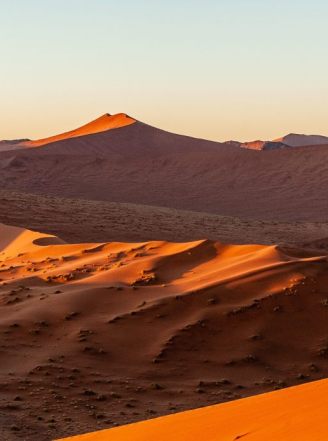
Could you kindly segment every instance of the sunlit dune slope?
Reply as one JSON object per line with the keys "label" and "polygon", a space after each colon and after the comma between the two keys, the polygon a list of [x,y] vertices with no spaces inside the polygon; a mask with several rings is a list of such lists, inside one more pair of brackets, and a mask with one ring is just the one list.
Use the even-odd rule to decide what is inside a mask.
{"label": "sunlit dune slope", "polygon": [[37,147],[45,145],[51,143],[72,138],[103,132],[112,129],[123,127],[132,124],[136,122],[134,119],[123,113],[119,113],[114,115],[106,114],[87,124],[77,129],[61,134],[50,137],[43,139],[33,141],[29,141],[22,143],[26,147]]}
{"label": "sunlit dune slope", "polygon": [[327,410],[328,402],[328,380],[324,380],[265,394],[216,406],[212,406],[112,429],[70,438],[66,440],[79,441],[148,441],[152,440],[161,441],[173,440],[178,441],[235,441],[240,439],[252,441],[323,441],[328,439]]}
{"label": "sunlit dune slope", "polygon": [[39,245],[58,244],[64,243],[61,240],[54,236],[36,232],[21,228],[12,226],[6,226],[0,223],[0,249],[1,257],[4,259],[10,258],[10,256],[22,254],[28,252],[32,252],[36,251],[40,249]]}
{"label": "sunlit dune slope", "polygon": [[[1,407],[5,413],[8,424],[22,425],[20,435],[27,440],[46,440],[90,431],[211,404],[219,403],[321,378],[328,375],[327,339],[326,326],[328,317],[327,294],[328,273],[326,257],[299,250],[282,249],[276,246],[250,245],[228,245],[206,240],[183,243],[157,241],[138,243],[94,243],[66,244],[51,236],[1,225],[0,230],[0,315],[1,351],[0,382],[2,386]],[[17,395],[20,401],[29,403],[28,409],[19,404],[19,414],[11,410]],[[53,428],[48,426],[49,414],[57,421]],[[8,435],[2,428],[0,434],[6,439],[11,439]]]}

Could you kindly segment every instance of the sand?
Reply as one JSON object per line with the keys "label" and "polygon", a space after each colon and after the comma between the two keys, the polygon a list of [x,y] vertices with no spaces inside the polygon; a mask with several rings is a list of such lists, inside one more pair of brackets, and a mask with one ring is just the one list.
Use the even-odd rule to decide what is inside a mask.
{"label": "sand", "polygon": [[[222,420],[220,436],[263,440],[276,430],[275,439],[297,435],[297,441],[310,429],[312,441],[323,427],[312,416],[314,401],[321,406],[324,399],[315,385],[271,395],[267,392],[326,378],[328,373],[327,306],[327,269],[328,229],[327,225],[328,145],[303,145],[296,148],[282,148],[259,151],[241,148],[237,142],[225,144],[176,135],[151,127],[123,114],[111,116],[107,114],[77,130],[38,141],[6,142],[0,144],[0,221],[14,226],[0,225],[0,440],[44,441],[176,413],[173,424],[166,418],[108,432],[113,439],[170,438],[187,434],[193,439],[217,433],[217,421]],[[179,412],[265,393],[260,397],[184,414]],[[302,142],[294,136],[281,142]],[[298,408],[296,416],[288,413]]]}
{"label": "sand", "polygon": [[[153,206],[70,199],[0,190],[0,222],[41,231],[58,236],[67,242],[99,242],[103,241],[140,242],[155,240],[182,242],[200,240],[205,238],[217,241],[233,244],[249,244],[254,243],[269,244],[278,244],[286,246],[304,246],[328,250],[328,222],[281,222],[266,220],[257,220],[228,217],[208,213],[173,209]],[[87,222],[80,221],[87,218]]]}
{"label": "sand", "polygon": [[63,139],[59,137],[39,148],[32,148],[0,153],[0,185],[3,190],[11,190],[70,198],[157,206],[176,209],[211,213],[225,216],[289,222],[294,221],[325,222],[327,218],[328,164],[328,145],[262,151],[258,151],[172,134],[146,125],[140,122],[135,122],[120,128],[94,133],[81,136]]}
{"label": "sand", "polygon": [[20,144],[21,146],[28,147],[38,147],[43,146],[47,144],[78,137],[89,135],[123,127],[134,123],[136,121],[134,119],[123,113],[113,115],[105,114],[95,120],[80,127],[74,130],[50,137],[38,140],[28,141]]}
{"label": "sand", "polygon": [[90,243],[68,244],[53,236],[1,225],[0,230],[0,323],[2,364],[0,370],[1,399],[0,406],[6,422],[0,432],[3,439],[48,440],[198,407],[227,401],[322,378],[328,374],[326,325],[328,312],[326,288],[328,280],[326,256],[301,250],[291,250],[266,245],[225,245],[208,240],[180,243],[157,241],[138,243]]}
{"label": "sand", "polygon": [[66,440],[79,441],[146,441],[150,440],[165,441],[169,440],[180,441],[197,441],[201,440],[212,441],[235,441],[241,439],[252,441],[322,441],[328,438],[328,429],[326,421],[326,414],[328,402],[328,380],[316,382],[254,397],[220,405],[207,407],[189,412],[179,413],[173,416],[159,418],[149,421],[91,434],[69,438]]}

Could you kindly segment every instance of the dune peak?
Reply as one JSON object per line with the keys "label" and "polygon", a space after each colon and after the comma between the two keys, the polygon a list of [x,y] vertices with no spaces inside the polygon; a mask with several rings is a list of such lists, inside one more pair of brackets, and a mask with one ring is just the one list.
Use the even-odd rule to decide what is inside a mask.
{"label": "dune peak", "polygon": [[24,147],[38,147],[55,142],[72,138],[83,136],[90,135],[103,132],[110,130],[120,128],[132,124],[137,121],[124,113],[118,113],[113,115],[106,113],[84,125],[76,129],[46,138],[45,138],[24,143]]}

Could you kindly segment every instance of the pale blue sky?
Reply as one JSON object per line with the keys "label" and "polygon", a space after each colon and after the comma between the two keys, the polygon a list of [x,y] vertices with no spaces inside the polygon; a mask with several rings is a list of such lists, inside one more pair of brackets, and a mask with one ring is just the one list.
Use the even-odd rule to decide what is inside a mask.
{"label": "pale blue sky", "polygon": [[198,0],[135,1],[87,0],[0,0],[0,138],[30,137],[36,138],[73,128],[104,113],[125,112],[147,123],[180,133],[217,140],[233,139],[274,138],[289,132],[299,132],[328,134],[327,116],[328,100],[328,0]]}

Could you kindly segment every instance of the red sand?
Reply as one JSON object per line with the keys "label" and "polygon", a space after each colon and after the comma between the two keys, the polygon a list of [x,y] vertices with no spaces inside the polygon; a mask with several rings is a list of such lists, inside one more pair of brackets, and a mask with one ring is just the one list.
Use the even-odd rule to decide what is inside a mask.
{"label": "red sand", "polygon": [[23,142],[24,146],[29,147],[39,147],[51,143],[67,139],[98,133],[113,129],[123,127],[135,123],[136,121],[123,113],[119,113],[114,115],[106,114],[87,124],[77,129],[61,134],[50,137],[43,139],[33,141]]}
{"label": "red sand", "polygon": [[67,441],[161,441],[234,441],[240,439],[250,441],[323,441],[328,439],[327,411],[328,403],[328,379],[271,393],[261,395],[220,405],[207,407],[139,423],[94,433],[68,438]]}
{"label": "red sand", "polygon": [[0,439],[12,440],[10,426],[19,427],[21,439],[41,441],[81,433],[178,411],[240,398],[307,381],[321,378],[328,373],[326,330],[328,310],[326,306],[328,276],[326,256],[313,255],[308,252],[261,245],[227,245],[204,240],[186,243],[173,243],[158,241],[139,243],[101,243],[67,244],[52,236],[2,225],[0,229],[0,313],[1,353],[0,382],[2,390],[0,404],[7,422],[0,429]]}
{"label": "red sand", "polygon": [[[10,196],[6,189],[46,193],[43,203],[24,194],[14,216],[18,224],[46,231],[62,231],[69,243],[80,236],[83,227],[90,242],[71,244],[56,237],[0,224],[0,389],[0,439],[42,441],[114,426],[202,406],[220,403],[323,378],[328,375],[327,306],[328,266],[326,252],[275,246],[254,245],[258,237],[270,244],[274,233],[285,242],[290,228],[294,238],[304,235],[303,242],[313,242],[317,248],[325,247],[328,181],[327,177],[328,145],[259,152],[172,134],[150,127],[121,114],[114,116],[106,115],[77,130],[43,140],[20,143],[23,148],[16,151],[17,143],[2,143],[0,158],[1,208],[9,223]],[[318,441],[327,438],[323,421],[326,392],[326,382],[302,387],[129,426],[90,436],[94,439],[133,440],[164,439],[233,441],[242,438],[259,441],[272,439]],[[229,223],[222,235],[223,219],[205,218],[200,210],[234,216],[272,219],[266,223],[243,220],[245,245],[233,245],[207,240],[178,243],[148,240],[157,225],[156,239],[182,240],[181,230],[191,232],[185,219],[191,217],[198,239],[210,233],[233,240],[240,221]],[[103,234],[112,224],[111,239],[117,240],[116,234],[132,234],[126,243],[108,242]],[[105,205],[101,200],[135,203],[118,207]],[[293,220],[307,219],[313,222],[295,226]],[[135,236],[147,239],[139,244],[132,241]],[[287,220],[288,228],[277,223],[277,219]],[[190,216],[180,208],[195,211]],[[49,195],[72,197],[52,199]],[[312,221],[325,220],[318,226]],[[154,205],[152,209],[137,204]]]}
{"label": "red sand", "polygon": [[72,198],[130,203],[206,212],[235,217],[288,221],[327,221],[328,149],[326,145],[258,151],[172,134],[146,125],[123,116],[118,117],[120,124],[129,124],[114,130],[106,130],[116,117],[104,117],[87,129],[41,141],[32,142],[31,147],[47,143],[40,148],[24,148],[0,153],[0,187],[4,189]]}

